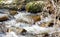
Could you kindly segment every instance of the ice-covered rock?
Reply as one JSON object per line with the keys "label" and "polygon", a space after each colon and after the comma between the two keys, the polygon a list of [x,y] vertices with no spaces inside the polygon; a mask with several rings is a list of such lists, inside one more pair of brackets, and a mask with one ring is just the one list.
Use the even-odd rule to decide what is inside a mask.
{"label": "ice-covered rock", "polygon": [[25,23],[19,23],[21,22],[17,23],[13,26],[18,27],[23,27],[21,28],[25,27],[28,27],[32,25]]}
{"label": "ice-covered rock", "polygon": [[33,23],[34,21],[26,16],[30,14],[28,13],[20,13],[14,16],[17,20],[18,21],[24,21],[29,23]]}
{"label": "ice-covered rock", "polygon": [[4,23],[7,27],[14,26],[15,26],[16,22],[17,24],[16,20],[12,19],[13,20],[5,21]]}
{"label": "ice-covered rock", "polygon": [[46,17],[42,19],[42,20],[35,23],[36,25],[40,25],[45,22],[45,23],[50,22],[53,20],[51,16],[47,17]]}
{"label": "ice-covered rock", "polygon": [[6,35],[2,33],[1,35],[0,33],[0,37],[4,37]]}
{"label": "ice-covered rock", "polygon": [[9,32],[3,37],[18,37],[15,32]]}
{"label": "ice-covered rock", "polygon": [[35,22],[40,20],[40,16],[34,14],[26,13],[20,13],[14,16],[17,21],[23,22],[31,24],[35,23]]}
{"label": "ice-covered rock", "polygon": [[26,29],[28,33],[35,34],[39,34],[48,33],[52,32],[56,30],[55,28],[49,28],[41,27],[37,25],[33,25],[32,27],[24,27],[25,31]]}
{"label": "ice-covered rock", "polygon": [[0,13],[7,14],[9,14],[9,10],[5,9],[0,9]]}

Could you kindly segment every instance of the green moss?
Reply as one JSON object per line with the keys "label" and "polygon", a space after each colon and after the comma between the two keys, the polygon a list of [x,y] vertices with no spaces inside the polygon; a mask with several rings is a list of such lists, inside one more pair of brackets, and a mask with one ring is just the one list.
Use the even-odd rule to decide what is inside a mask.
{"label": "green moss", "polygon": [[1,3],[2,0],[0,0]]}
{"label": "green moss", "polygon": [[27,4],[26,5],[26,11],[34,13],[43,11],[44,3],[43,1],[33,1],[35,2],[31,2]]}
{"label": "green moss", "polygon": [[25,0],[26,2],[27,3],[35,0]]}
{"label": "green moss", "polygon": [[1,2],[2,1],[4,0],[0,0],[0,4]]}

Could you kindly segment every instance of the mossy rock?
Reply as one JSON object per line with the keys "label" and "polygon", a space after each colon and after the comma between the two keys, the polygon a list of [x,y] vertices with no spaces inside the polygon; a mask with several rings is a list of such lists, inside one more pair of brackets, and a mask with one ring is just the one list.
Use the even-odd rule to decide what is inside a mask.
{"label": "mossy rock", "polygon": [[33,13],[42,12],[45,5],[43,1],[33,1],[35,2],[30,2],[26,4],[26,11],[29,12]]}

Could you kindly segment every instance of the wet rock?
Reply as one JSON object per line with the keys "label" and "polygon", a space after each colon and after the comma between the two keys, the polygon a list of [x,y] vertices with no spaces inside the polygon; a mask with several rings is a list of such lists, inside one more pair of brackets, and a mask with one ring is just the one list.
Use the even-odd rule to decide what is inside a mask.
{"label": "wet rock", "polygon": [[18,10],[23,11],[25,10],[25,5],[21,4],[21,5],[16,6]]}
{"label": "wet rock", "polygon": [[[50,22],[51,23],[53,23],[53,21],[52,17],[48,16],[50,17],[45,17],[44,19],[40,19],[42,20],[35,23],[36,24],[40,26],[45,27],[51,26]],[[53,25],[52,24],[52,26],[53,26]]]}
{"label": "wet rock", "polygon": [[58,31],[54,32],[51,34],[51,37],[60,37],[60,32]]}
{"label": "wet rock", "polygon": [[47,26],[49,27],[53,27],[54,23],[51,23]]}
{"label": "wet rock", "polygon": [[24,22],[27,23],[32,24],[40,20],[41,19],[39,15],[36,15],[28,13],[20,13],[14,16],[16,20],[20,22]]}
{"label": "wet rock", "polygon": [[56,20],[55,24],[57,25],[53,25],[53,27],[60,28],[60,20]]}
{"label": "wet rock", "polygon": [[22,28],[16,27],[12,27],[14,26],[10,27],[9,27],[7,31],[9,32],[13,31],[17,34],[22,34],[26,33],[26,30]]}
{"label": "wet rock", "polygon": [[2,0],[1,4],[0,2],[1,6],[0,8],[3,8],[13,10],[22,10],[20,9],[24,7],[21,6],[24,6],[24,0]]}
{"label": "wet rock", "polygon": [[25,35],[27,31],[24,29],[23,29],[21,33],[23,35]]}
{"label": "wet rock", "polygon": [[31,24],[29,24],[20,22],[18,23],[17,23],[14,25],[12,26],[18,27],[22,27],[20,28],[31,26]]}
{"label": "wet rock", "polygon": [[6,26],[6,27],[13,26],[17,23],[16,20],[12,19],[13,20],[10,20],[3,22]]}
{"label": "wet rock", "polygon": [[9,19],[9,16],[6,14],[0,14],[0,21],[5,21]]}
{"label": "wet rock", "polygon": [[58,16],[57,14],[56,19],[60,20],[60,13],[58,13]]}
{"label": "wet rock", "polygon": [[41,27],[37,25],[33,25],[30,27],[24,27],[25,31],[26,29],[28,33],[35,35],[39,34],[43,34],[48,33],[49,34],[54,31],[56,31],[56,29],[52,27]]}
{"label": "wet rock", "polygon": [[12,32],[7,32],[6,35],[2,36],[5,37],[18,37],[15,32],[11,31]]}
{"label": "wet rock", "polygon": [[17,11],[13,10],[10,10],[10,15],[14,15],[17,14]]}
{"label": "wet rock", "polygon": [[0,9],[0,13],[5,14],[9,14],[9,10],[7,9]]}
{"label": "wet rock", "polygon": [[39,26],[46,27],[53,27],[54,25],[55,24],[51,21],[52,22],[43,23]]}
{"label": "wet rock", "polygon": [[39,26],[43,27],[48,27],[49,23],[44,23]]}
{"label": "wet rock", "polygon": [[6,33],[7,30],[5,25],[1,22],[0,23],[0,33]]}
{"label": "wet rock", "polygon": [[47,33],[45,33],[43,37],[49,37],[49,34]]}

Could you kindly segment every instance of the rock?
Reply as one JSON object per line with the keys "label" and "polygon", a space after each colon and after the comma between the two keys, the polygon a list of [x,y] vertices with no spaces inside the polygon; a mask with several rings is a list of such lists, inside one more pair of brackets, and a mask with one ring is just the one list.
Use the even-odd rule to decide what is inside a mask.
{"label": "rock", "polygon": [[0,8],[4,8],[14,10],[18,10],[22,8],[22,5],[24,5],[24,0],[2,0],[1,4],[0,2],[1,6]]}
{"label": "rock", "polygon": [[48,22],[47,23],[43,23],[42,22],[41,27],[53,27],[54,23],[52,22]]}
{"label": "rock", "polygon": [[49,23],[43,23],[39,26],[44,27],[48,27]]}
{"label": "rock", "polygon": [[2,3],[7,4],[11,4],[12,2],[12,0],[2,0],[0,4],[4,4]]}
{"label": "rock", "polygon": [[[42,17],[41,21],[36,22],[35,24],[41,26],[42,27],[46,27],[51,26],[51,23],[53,23],[53,20],[51,16],[47,17],[46,17],[43,19]],[[52,26],[53,26],[53,25],[52,24]]]}
{"label": "rock", "polygon": [[31,17],[34,21],[35,22],[40,21],[41,20],[40,16],[36,15],[38,16],[30,16],[30,19]]}
{"label": "rock", "polygon": [[5,21],[9,19],[9,16],[6,14],[0,14],[0,21]]}
{"label": "rock", "polygon": [[26,30],[22,28],[16,27],[9,27],[7,31],[9,32],[13,31],[17,34],[23,33],[22,34],[25,32],[26,32]]}
{"label": "rock", "polygon": [[7,9],[0,9],[0,13],[5,14],[9,14],[9,10]]}
{"label": "rock", "polygon": [[26,11],[29,12],[33,13],[42,12],[45,5],[46,4],[42,1],[36,1],[28,3],[26,5]]}
{"label": "rock", "polygon": [[60,31],[55,31],[57,32],[53,32],[51,35],[51,37],[60,37]]}
{"label": "rock", "polygon": [[6,33],[6,35],[2,37],[18,37],[15,32],[11,31],[11,32]]}
{"label": "rock", "polygon": [[48,28],[44,27],[41,27],[37,25],[33,25],[30,27],[24,27],[24,28],[28,33],[33,34],[43,34],[48,33],[49,34],[54,31],[56,31],[56,29],[52,27],[46,27]]}
{"label": "rock", "polygon": [[20,28],[31,26],[31,24],[29,24],[20,22],[18,23],[17,23],[13,26],[18,27],[22,27]]}
{"label": "rock", "polygon": [[53,27],[60,28],[60,20],[56,20],[55,24],[57,25],[53,25]]}
{"label": "rock", "polygon": [[25,0],[1,0],[1,3],[0,4],[13,4],[16,3],[14,4],[21,3]]}
{"label": "rock", "polygon": [[0,33],[6,33],[7,30],[5,25],[4,24],[0,22]]}
{"label": "rock", "polygon": [[43,37],[49,37],[49,34],[47,33],[45,33]]}
{"label": "rock", "polygon": [[10,10],[10,15],[14,15],[17,14],[17,11],[13,10]]}
{"label": "rock", "polygon": [[21,4],[21,5],[16,6],[18,10],[24,11],[25,9],[25,5]]}
{"label": "rock", "polygon": [[5,21],[4,23],[6,26],[7,27],[13,26],[17,23],[16,20],[12,19],[12,20]]}
{"label": "rock", "polygon": [[17,21],[27,23],[32,24],[40,20],[41,19],[39,15],[36,15],[28,13],[20,13],[14,16]]}

